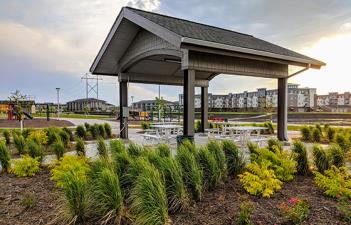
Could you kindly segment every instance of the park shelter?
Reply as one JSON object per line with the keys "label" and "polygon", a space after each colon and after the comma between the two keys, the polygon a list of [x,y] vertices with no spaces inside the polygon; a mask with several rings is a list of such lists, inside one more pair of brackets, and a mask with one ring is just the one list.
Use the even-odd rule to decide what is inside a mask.
{"label": "park shelter", "polygon": [[[155,84],[176,85],[183,86],[184,105],[183,124],[183,131],[185,136],[193,136],[195,115],[194,104],[195,87],[201,87],[201,131],[205,130],[207,126],[208,106],[208,90],[209,82],[219,74],[225,74],[226,76],[237,75],[278,79],[278,138],[283,141],[287,139],[287,86],[289,78],[310,68],[320,69],[325,63],[249,35],[173,17],[140,10],[124,6],[120,12],[95,59],[90,69],[91,74],[118,76],[120,96],[120,113],[128,104],[128,82]],[[128,118],[120,115],[120,138],[128,138]]]}

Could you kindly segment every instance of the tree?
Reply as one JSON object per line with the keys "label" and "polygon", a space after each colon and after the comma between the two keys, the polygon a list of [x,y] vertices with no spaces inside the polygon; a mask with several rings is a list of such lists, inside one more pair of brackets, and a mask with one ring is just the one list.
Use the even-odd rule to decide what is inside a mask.
{"label": "tree", "polygon": [[158,98],[157,96],[156,99],[156,106],[159,113],[158,112],[159,116],[159,119],[160,121],[162,116],[161,113],[163,114],[164,110],[166,107],[166,102],[163,98],[163,97]]}
{"label": "tree", "polygon": [[26,99],[26,95],[21,94],[19,90],[14,91],[16,92],[10,93],[12,94],[8,97],[11,102],[15,103],[15,107],[14,107],[18,116],[18,120],[20,121],[21,125],[21,132],[23,128],[23,110],[21,104],[19,102]]}

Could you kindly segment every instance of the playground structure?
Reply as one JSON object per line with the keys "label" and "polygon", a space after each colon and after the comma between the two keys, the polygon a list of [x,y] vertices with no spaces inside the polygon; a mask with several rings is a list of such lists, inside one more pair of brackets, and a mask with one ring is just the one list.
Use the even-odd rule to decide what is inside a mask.
{"label": "playground structure", "polygon": [[35,107],[33,103],[32,102],[22,101],[19,102],[19,106],[14,103],[10,101],[8,101],[0,104],[0,118],[7,118],[7,120],[22,120],[20,111],[22,111],[22,113],[26,120],[27,119],[33,119],[32,115],[30,114],[35,113]]}

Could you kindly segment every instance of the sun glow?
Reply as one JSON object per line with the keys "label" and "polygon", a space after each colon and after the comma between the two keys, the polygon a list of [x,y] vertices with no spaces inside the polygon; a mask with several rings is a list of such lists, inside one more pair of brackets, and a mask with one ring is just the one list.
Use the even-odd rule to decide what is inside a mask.
{"label": "sun glow", "polygon": [[299,51],[301,53],[325,62],[327,65],[318,70],[311,69],[291,79],[292,81],[300,84],[303,86],[313,87],[317,88],[318,94],[325,94],[329,92],[339,91],[337,92],[351,91],[351,74],[350,70],[351,60],[351,31],[340,35],[336,35],[322,38],[311,46],[306,47]]}

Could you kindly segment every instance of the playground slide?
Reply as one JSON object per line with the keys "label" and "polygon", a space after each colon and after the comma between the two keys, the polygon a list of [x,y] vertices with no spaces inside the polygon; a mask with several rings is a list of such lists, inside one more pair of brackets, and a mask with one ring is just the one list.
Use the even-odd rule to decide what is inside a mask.
{"label": "playground slide", "polygon": [[29,114],[25,112],[22,113],[29,119],[33,119],[32,115]]}

